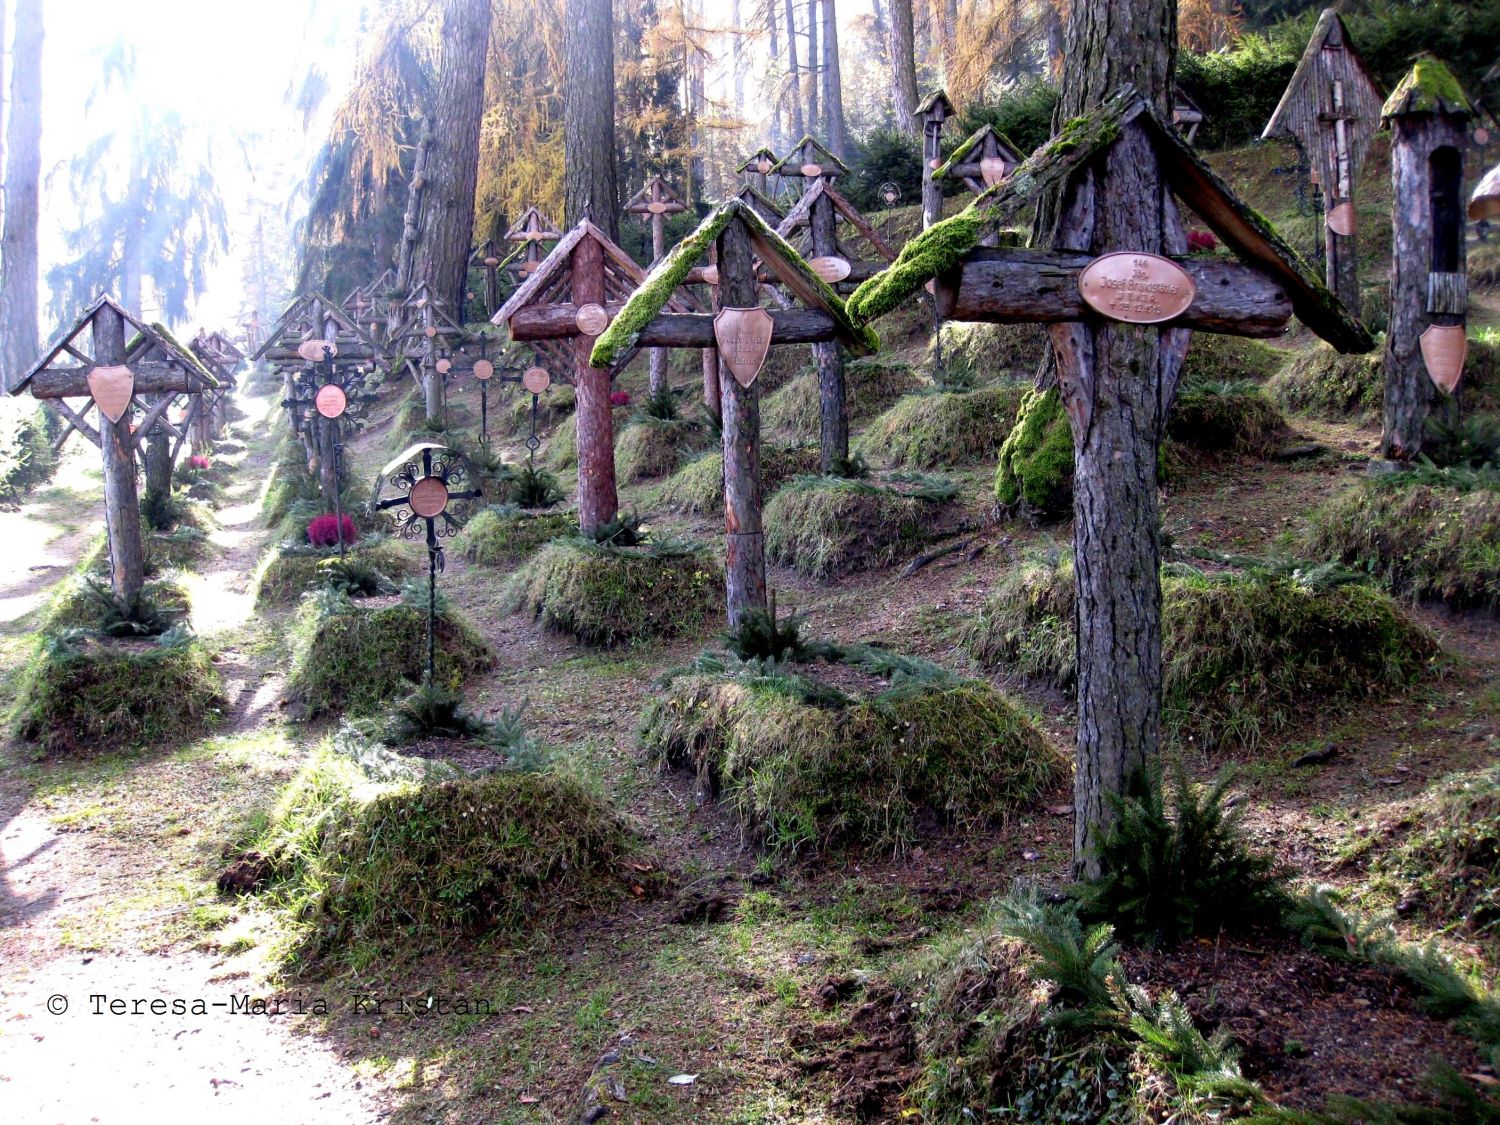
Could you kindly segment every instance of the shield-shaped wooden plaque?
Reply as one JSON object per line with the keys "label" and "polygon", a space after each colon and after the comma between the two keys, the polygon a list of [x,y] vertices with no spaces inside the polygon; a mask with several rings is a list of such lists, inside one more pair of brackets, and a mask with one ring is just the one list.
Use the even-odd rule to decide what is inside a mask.
{"label": "shield-shaped wooden plaque", "polygon": [[133,373],[127,365],[93,367],[88,373],[87,380],[90,391],[102,414],[113,423],[118,423],[127,411],[133,395],[134,379]]}
{"label": "shield-shaped wooden plaque", "polygon": [[723,308],[714,316],[714,335],[723,361],[739,384],[748,389],[753,383],[764,363],[768,353],[773,331],[773,321],[769,312],[759,306],[750,308]]}
{"label": "shield-shaped wooden plaque", "polygon": [[1347,201],[1337,205],[1327,215],[1327,226],[1336,234],[1343,236],[1348,236],[1354,233],[1356,226],[1355,210],[1353,204]]}
{"label": "shield-shaped wooden plaque", "polygon": [[1008,172],[1009,164],[1003,157],[996,156],[992,157],[983,157],[979,162],[982,180],[987,187],[993,187],[1004,179]]}
{"label": "shield-shaped wooden plaque", "polygon": [[1432,325],[1425,330],[1419,340],[1420,348],[1429,376],[1437,387],[1447,394],[1452,394],[1459,383],[1467,353],[1467,336],[1464,326],[1446,326]]}
{"label": "shield-shaped wooden plaque", "polygon": [[808,264],[821,279],[831,284],[842,281],[849,277],[851,270],[851,264],[843,258],[838,256],[825,256],[812,259]]}

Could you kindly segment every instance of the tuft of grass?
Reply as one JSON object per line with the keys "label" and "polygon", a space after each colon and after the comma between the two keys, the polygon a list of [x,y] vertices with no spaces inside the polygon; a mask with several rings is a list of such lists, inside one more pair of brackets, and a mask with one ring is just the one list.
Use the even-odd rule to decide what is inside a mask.
{"label": "tuft of grass", "polygon": [[577,464],[577,442],[576,419],[568,418],[559,423],[546,447],[545,459],[548,467],[558,472],[574,468]]}
{"label": "tuft of grass", "polygon": [[1267,390],[1272,400],[1286,410],[1339,420],[1347,418],[1366,419],[1378,414],[1382,407],[1384,386],[1381,354],[1377,352],[1360,355],[1341,355],[1325,343],[1320,342],[1311,348],[1301,352],[1268,383]]}
{"label": "tuft of grass", "polygon": [[[717,793],[733,807],[742,824],[775,851],[791,853],[854,843],[897,852],[911,845],[924,815],[960,826],[1004,819],[1065,775],[1062,757],[1021,710],[984,682],[959,682],[935,668],[871,695],[852,697],[771,665],[753,662],[722,671],[679,675],[649,707],[642,721],[640,742],[659,764],[695,769],[704,793]],[[867,671],[879,666],[854,658]]]}
{"label": "tuft of grass", "polygon": [[364,597],[396,592],[394,582],[411,571],[409,562],[396,541],[383,537],[367,537],[346,548],[345,558],[340,560],[337,550],[285,545],[275,546],[267,551],[258,565],[252,580],[257,608],[290,604],[309,591],[326,588],[341,591],[351,596]]}
{"label": "tuft of grass", "polygon": [[[291,628],[292,656],[287,695],[298,702],[309,717],[331,712],[352,714],[371,711],[388,699],[411,691],[426,676],[426,611],[404,602],[371,608],[331,591],[304,599]],[[453,688],[469,675],[489,669],[494,664],[494,652],[472,626],[441,604],[436,621],[437,683]]]}
{"label": "tuft of grass", "polygon": [[1277,373],[1287,361],[1288,353],[1253,338],[1221,334],[1200,332],[1193,335],[1180,377],[1183,383],[1210,381],[1240,381],[1263,382]]}
{"label": "tuft of grass", "polygon": [[[1339,494],[1314,511],[1303,535],[1302,548],[1307,552],[1336,559],[1382,578],[1396,594],[1441,601],[1455,609],[1476,608],[1500,612],[1500,490],[1481,487],[1464,489],[1465,475],[1450,472],[1394,476],[1390,481],[1366,482]],[[1450,480],[1461,487],[1444,487]]]}
{"label": "tuft of grass", "polygon": [[[1252,746],[1290,725],[1314,703],[1345,705],[1391,693],[1418,677],[1437,654],[1436,641],[1383,593],[1357,584],[1327,586],[1265,573],[1229,574],[1212,577],[1192,573],[1163,578],[1163,723],[1167,734],[1203,750]],[[1068,688],[1075,681],[1074,580],[1071,560],[1019,567],[999,582],[968,635],[970,653],[986,667],[1010,667],[1025,676]]]}
{"label": "tuft of grass", "polygon": [[470,778],[434,781],[421,766],[346,732],[321,744],[289,784],[253,850],[271,859],[274,875],[267,893],[299,923],[300,951],[307,954],[347,951],[362,943],[388,956],[414,953],[479,933],[523,933],[549,924],[578,909],[604,903],[626,886],[617,869],[637,847],[617,813],[600,794],[571,774],[504,770]]}
{"label": "tuft of grass", "polygon": [[935,509],[953,496],[953,489],[939,478],[931,478],[936,488],[924,487],[920,481],[914,489],[847,478],[804,476],[776,493],[764,509],[765,550],[768,560],[790,566],[813,577],[826,578],[883,566],[926,540]]}
{"label": "tuft of grass", "polygon": [[1167,426],[1168,436],[1179,443],[1204,452],[1264,457],[1270,454],[1291,435],[1280,409],[1253,384],[1241,382],[1201,381],[1185,385],[1173,405]]}
{"label": "tuft of grass", "polygon": [[616,441],[616,464],[618,481],[623,484],[664,477],[676,472],[690,457],[704,448],[708,441],[708,430],[691,420],[675,418],[663,419],[645,416],[625,428]]}
{"label": "tuft of grass", "polygon": [[224,701],[223,685],[208,653],[193,637],[175,630],[152,640],[111,641],[73,630],[41,638],[23,672],[11,720],[18,736],[50,755],[84,755],[112,749],[175,746],[205,734],[217,718]]}
{"label": "tuft of grass", "polygon": [[[882,412],[902,396],[917,389],[921,382],[908,364],[885,361],[855,360],[845,364],[845,375],[848,413],[851,424],[860,424]],[[820,439],[821,413],[819,380],[816,370],[804,372],[763,401],[762,418],[765,430],[782,434],[797,442],[816,442]]]}
{"label": "tuft of grass", "polygon": [[[664,506],[686,513],[723,512],[723,459],[721,450],[714,450],[685,465],[661,486],[656,500]],[[761,477],[763,496],[769,498],[791,477],[817,470],[820,450],[815,446],[784,446],[772,443],[763,443],[761,449]]]}
{"label": "tuft of grass", "polygon": [[615,547],[569,537],[548,542],[508,583],[504,603],[509,612],[530,611],[550,627],[569,634],[588,644],[610,646],[637,639],[677,636],[694,631],[722,610],[724,592],[722,567],[704,546],[668,541],[641,547]]}
{"label": "tuft of grass", "polygon": [[472,518],[455,540],[455,547],[470,561],[487,566],[508,566],[527,558],[543,545],[555,539],[576,535],[578,530],[576,518],[569,513],[526,511],[510,505],[488,507]]}
{"label": "tuft of grass", "polygon": [[1029,384],[1009,383],[967,391],[905,395],[869,425],[852,449],[869,460],[891,466],[921,469],[973,462],[994,455],[1011,429],[1020,401]]}

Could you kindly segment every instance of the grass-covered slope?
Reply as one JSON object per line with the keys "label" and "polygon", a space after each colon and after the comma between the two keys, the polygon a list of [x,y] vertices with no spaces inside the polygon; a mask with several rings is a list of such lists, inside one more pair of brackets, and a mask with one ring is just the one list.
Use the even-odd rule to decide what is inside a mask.
{"label": "grass-covered slope", "polygon": [[873,421],[852,446],[852,450],[872,462],[898,468],[924,469],[968,463],[993,456],[1010,430],[1027,384],[1009,383],[966,391],[908,394]]}
{"label": "grass-covered slope", "polygon": [[801,476],[774,494],[764,510],[765,551],[768,561],[789,565],[811,577],[826,578],[883,566],[927,540],[933,521],[955,494],[951,485],[939,478],[882,482],[823,476]]}

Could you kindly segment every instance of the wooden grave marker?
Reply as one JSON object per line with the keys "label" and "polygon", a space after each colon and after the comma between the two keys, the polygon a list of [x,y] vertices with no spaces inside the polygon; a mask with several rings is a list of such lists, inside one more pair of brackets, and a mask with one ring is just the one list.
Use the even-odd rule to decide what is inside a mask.
{"label": "wooden grave marker", "polygon": [[[661,260],[665,252],[665,224],[667,215],[683,213],[688,208],[679,193],[658,176],[653,176],[646,185],[626,202],[624,210],[650,223],[652,238],[652,265]],[[649,356],[649,392],[654,396],[667,389],[667,353],[661,349],[651,349]]]}
{"label": "wooden grave marker", "polygon": [[404,364],[424,394],[424,411],[427,422],[435,427],[446,425],[446,368],[440,368],[438,362],[443,349],[460,349],[469,339],[469,333],[454,315],[447,302],[435,294],[425,279],[403,300],[402,326],[390,339],[397,351],[392,370],[399,370]]}
{"label": "wooden grave marker", "polygon": [[945,121],[955,115],[955,108],[943,90],[939,89],[928,95],[916,108],[915,115],[921,119],[923,130],[922,205],[922,225],[925,230],[941,219],[943,202],[941,183],[933,176],[943,164],[941,156],[941,136]]}
{"label": "wooden grave marker", "polygon": [[769,147],[761,147],[736,166],[735,172],[746,177],[746,184],[763,195],[769,195],[768,182],[773,169],[781,162]]}

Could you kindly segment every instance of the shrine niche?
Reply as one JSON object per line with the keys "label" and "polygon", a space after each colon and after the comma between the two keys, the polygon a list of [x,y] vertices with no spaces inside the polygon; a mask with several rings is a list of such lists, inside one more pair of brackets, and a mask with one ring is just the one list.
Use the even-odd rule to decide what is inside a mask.
{"label": "shrine niche", "polygon": [[[578,464],[578,505],[580,530],[588,537],[618,514],[612,410],[609,401],[613,372],[590,366],[589,358],[595,339],[605,332],[634,288],[646,278],[645,271],[595,225],[585,219],[559,241],[491,320],[506,327],[513,341],[528,344],[548,359],[558,372],[568,371],[575,387]],[[692,309],[673,285],[663,301],[675,311],[686,313]],[[622,368],[635,353],[634,348],[622,352],[616,368]]]}
{"label": "shrine niche", "polygon": [[[217,387],[217,379],[194,357],[156,329],[134,318],[106,295],[100,295],[80,317],[54,337],[36,364],[8,391],[13,395],[30,394],[102,450],[104,500],[112,590],[119,599],[138,596],[144,584],[144,550],[135,467],[135,453],[178,394],[198,395]],[[127,349],[126,325],[137,330],[133,349]],[[88,421],[89,410],[97,410],[97,427]]]}
{"label": "shrine niche", "polygon": [[1421,454],[1425,425],[1435,397],[1433,387],[1451,397],[1458,387],[1467,351],[1466,322],[1468,308],[1463,183],[1468,122],[1476,111],[1452,74],[1438,59],[1420,58],[1383,106],[1383,123],[1392,131],[1392,248],[1390,320],[1384,356],[1383,456],[1397,460],[1413,460]]}
{"label": "shrine niche", "polygon": [[941,156],[942,131],[947,120],[955,115],[955,108],[945,93],[940,89],[928,95],[916,108],[915,114],[922,122],[923,131],[922,154],[922,224],[924,229],[933,225],[942,218],[943,197],[941,184],[935,177],[935,173],[944,163]]}
{"label": "shrine niche", "polygon": [[[684,213],[688,207],[679,194],[659,176],[655,176],[638,192],[627,201],[624,208],[627,214],[635,215],[650,225],[652,240],[652,263],[659,261],[665,254],[665,223],[668,215]],[[655,396],[667,391],[667,353],[659,348],[650,351],[649,392]]]}
{"label": "shrine niche", "polygon": [[[592,349],[590,360],[601,368],[617,364],[639,347],[718,347],[720,354],[720,388],[726,533],[726,585],[729,622],[733,627],[748,610],[764,610],[767,603],[762,505],[758,370],[767,349],[774,344],[836,342],[858,355],[871,355],[880,345],[873,333],[853,324],[840,297],[792,247],[769,227],[753,208],[735,198],[720,205],[704,222],[645,277]],[[672,294],[688,279],[712,247],[717,261],[720,310],[715,314],[674,312],[671,308]],[[767,310],[761,306],[756,258],[770,278],[793,294],[804,307]]]}
{"label": "shrine niche", "polygon": [[1325,216],[1325,274],[1328,286],[1357,317],[1360,309],[1357,257],[1355,186],[1371,140],[1381,120],[1382,97],[1354,47],[1343,20],[1332,7],[1322,12],[1292,79],[1262,134],[1262,139],[1289,138],[1297,143],[1311,164],[1313,184],[1322,191]]}

